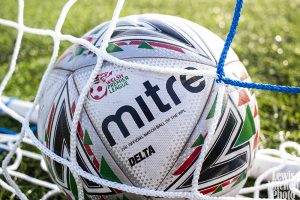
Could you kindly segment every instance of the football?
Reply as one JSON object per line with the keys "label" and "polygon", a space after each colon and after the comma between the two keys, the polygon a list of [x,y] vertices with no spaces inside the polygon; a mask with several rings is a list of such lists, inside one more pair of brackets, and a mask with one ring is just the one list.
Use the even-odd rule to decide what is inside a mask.
{"label": "football", "polygon": [[[196,162],[207,136],[207,132],[215,117],[218,93],[216,80],[208,76],[191,76],[183,74],[172,74],[141,70],[119,66],[105,61],[88,92],[77,128],[77,161],[82,169],[96,176],[115,182],[138,187],[162,191],[190,191]],[[216,69],[219,58],[225,42],[206,28],[182,18],[156,14],[144,14],[120,18],[106,50],[111,55],[125,61],[144,64],[152,67],[194,70],[206,70]],[[251,90],[227,85],[223,96],[221,114],[200,174],[198,185],[199,193],[215,196],[235,196],[247,180],[247,173],[253,162],[259,139],[259,116],[255,96]],[[97,59],[96,55],[82,45],[73,45],[61,56],[50,73],[44,86],[40,103],[38,127],[38,138],[52,151],[64,158],[69,159],[70,143],[70,127],[78,98],[91,73],[95,66]],[[85,199],[118,200],[145,200],[149,198],[103,186],[81,177]],[[45,156],[45,160],[52,179],[64,192],[68,199],[77,199],[77,189],[75,180],[68,168]],[[235,53],[230,48],[224,69],[226,76],[241,81],[251,82],[251,78]],[[82,37],[97,47],[101,46],[103,36],[110,22],[104,22]]]}

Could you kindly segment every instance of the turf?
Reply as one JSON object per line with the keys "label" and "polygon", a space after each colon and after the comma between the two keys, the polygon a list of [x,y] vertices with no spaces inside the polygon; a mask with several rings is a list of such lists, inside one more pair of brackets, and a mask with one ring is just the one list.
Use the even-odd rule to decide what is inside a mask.
{"label": "turf", "polygon": [[[300,86],[300,33],[299,22],[300,14],[299,10],[300,0],[248,0],[245,4],[237,34],[233,43],[233,47],[248,70],[254,82]],[[143,13],[163,13],[183,17],[207,27],[221,37],[225,39],[231,20],[234,4],[234,0],[225,0],[221,1],[213,0],[151,0],[127,1],[122,12],[122,16]],[[277,147],[281,139],[300,142],[300,95],[283,94],[256,90],[256,94],[259,104],[259,109],[261,120],[261,147]],[[40,80],[51,55],[53,43],[50,37],[44,37],[25,34],[18,60],[17,70],[5,91],[5,95],[18,97],[27,100],[33,100]],[[63,27],[63,32],[79,37],[97,24],[110,19],[116,1],[83,0],[76,3],[71,10]],[[24,22],[27,26],[53,29],[58,18],[61,9],[66,1],[59,0],[53,1],[26,0]],[[17,32],[16,30],[0,25],[0,80],[2,80],[8,68]],[[17,21],[17,0],[1,2],[0,13],[0,18]],[[18,182],[24,192],[28,194],[30,199],[38,199],[47,190],[22,182]],[[38,177],[43,177],[44,180],[50,178],[37,168],[38,164],[26,159],[22,164],[21,171],[29,172]],[[0,117],[0,127],[6,127],[17,131],[20,126],[14,121],[6,117]],[[0,188],[0,199],[13,199],[16,197]],[[60,48],[61,53],[71,44],[63,42]],[[64,196],[58,196],[52,199],[62,199]],[[3,153],[0,157],[0,163],[4,155]]]}

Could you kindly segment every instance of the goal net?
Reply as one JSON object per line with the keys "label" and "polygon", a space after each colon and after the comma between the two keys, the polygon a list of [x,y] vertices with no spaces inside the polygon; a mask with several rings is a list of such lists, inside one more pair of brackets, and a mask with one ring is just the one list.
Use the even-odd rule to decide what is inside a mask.
{"label": "goal net", "polygon": [[[273,199],[279,188],[285,188],[290,196],[283,196],[280,198],[287,199],[285,198],[295,199],[300,197],[299,185],[300,175],[300,145],[295,142],[282,142],[278,150],[272,149],[262,149],[258,150],[250,175],[255,181],[253,186],[243,188],[236,197],[213,197],[204,195],[198,192],[197,187],[197,180],[199,179],[202,163],[208,150],[211,135],[217,124],[218,114],[216,114],[215,120],[210,126],[207,137],[203,146],[203,150],[196,162],[197,170],[195,170],[192,182],[193,186],[191,192],[168,192],[135,187],[110,181],[96,176],[85,171],[79,166],[76,157],[76,136],[77,126],[86,96],[96,75],[101,68],[103,62],[106,61],[125,67],[149,71],[149,70],[161,73],[211,76],[216,79],[218,89],[220,93],[224,92],[224,88],[226,84],[242,87],[290,93],[300,93],[300,88],[287,86],[278,86],[274,85],[242,82],[227,78],[223,70],[226,57],[237,28],[243,1],[237,0],[234,14],[232,22],[217,68],[214,73],[198,70],[193,72],[186,70],[167,69],[163,70],[141,64],[127,62],[114,57],[106,52],[107,47],[114,30],[125,0],[119,0],[113,13],[112,19],[106,32],[103,41],[102,46],[98,48],[85,39],[79,38],[61,33],[62,27],[69,11],[76,2],[76,0],[70,0],[64,5],[54,30],[33,28],[25,25],[23,22],[24,10],[24,0],[18,0],[18,21],[16,22],[0,18],[0,24],[6,26],[15,28],[18,32],[8,72],[2,81],[0,87],[0,113],[8,115],[19,122],[23,126],[18,134],[6,129],[0,129],[0,153],[6,151],[7,153],[0,169],[0,173],[5,178],[0,180],[1,188],[10,192],[16,195],[22,200],[28,198],[15,181],[15,178],[41,186],[50,190],[40,199],[47,199],[61,192],[54,183],[40,180],[39,177],[35,177],[19,172],[20,165],[24,157],[40,162],[41,170],[48,171],[42,156],[42,155],[23,148],[23,144],[36,147],[45,155],[59,163],[68,167],[72,173],[77,184],[78,198],[84,200],[83,188],[79,177],[83,177],[95,183],[122,191],[147,196],[174,198],[199,199],[247,199],[251,196],[256,199],[262,198],[262,191],[264,191],[263,196],[268,198]],[[70,141],[70,160],[60,157],[50,150],[36,138],[34,131],[35,127],[30,127],[30,122],[36,123],[38,118],[37,109],[41,96],[41,89],[45,83],[46,78],[53,67],[59,53],[59,49],[61,41],[68,41],[72,43],[82,45],[97,56],[97,63],[86,84],[81,91],[76,107],[71,127]],[[34,102],[27,102],[2,96],[3,92],[16,69],[17,60],[19,54],[24,33],[33,34],[52,37],[54,43],[52,55],[47,68],[40,83]],[[216,105],[217,110],[221,110],[222,98],[217,98]],[[291,154],[291,149],[296,152]]]}

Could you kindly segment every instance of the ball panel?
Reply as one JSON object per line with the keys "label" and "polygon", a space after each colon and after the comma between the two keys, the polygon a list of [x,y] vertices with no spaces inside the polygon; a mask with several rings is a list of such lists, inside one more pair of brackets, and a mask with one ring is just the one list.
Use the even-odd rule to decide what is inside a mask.
{"label": "ball panel", "polygon": [[[218,36],[209,30],[204,27],[200,26],[197,24],[188,20],[184,19],[183,18],[182,23],[183,23],[190,27],[194,32],[194,33],[198,35],[198,36],[205,45],[214,59],[217,64],[224,46],[224,41]],[[232,48],[229,48],[225,62],[225,65],[232,62],[237,61],[239,61],[239,59],[235,52],[234,52]]]}
{"label": "ball panel", "polygon": [[47,118],[48,120],[51,113],[51,108],[53,104],[54,99],[58,92],[60,90],[67,80],[71,73],[67,71],[61,70],[52,70],[45,81],[45,86],[41,89],[42,91],[41,95],[42,93],[41,99],[39,103],[39,113],[38,126],[38,130],[39,138],[42,138],[41,141],[44,141],[45,135]]}
{"label": "ball panel", "polygon": [[[236,176],[243,180],[246,179],[247,170],[250,168],[253,161],[254,146],[253,141],[257,137],[253,136],[259,131],[259,121],[252,108],[253,105],[256,104],[254,96],[249,96],[250,101],[243,105],[238,105],[238,95],[241,90],[233,90],[227,87],[222,108],[222,115],[217,129],[212,139],[212,144],[209,152],[203,165],[199,181],[199,190],[204,193],[216,196],[220,196],[227,192],[231,191],[233,187],[242,183],[237,184]],[[171,172],[162,184],[159,189],[168,188],[168,190],[188,191],[191,186],[191,182],[196,158],[200,155],[205,138],[212,119],[217,91],[212,91],[210,99],[190,139]],[[251,130],[243,131],[249,124],[255,128]],[[237,142],[245,137],[242,135],[248,135],[244,142]],[[249,123],[252,119],[254,123]]]}
{"label": "ball panel", "polygon": [[[94,175],[102,177],[109,180],[127,184],[132,184],[114,161],[114,159],[106,149],[96,132],[87,115],[84,110],[82,113],[80,121],[77,130],[77,161],[84,170]],[[51,110],[46,123],[45,137],[40,138],[51,151],[66,159],[70,159],[70,128],[76,103],[79,95],[79,93],[74,83],[73,75],[71,75],[62,87],[57,93],[52,103]],[[60,188],[67,192],[69,196],[74,196],[74,188],[76,188],[76,184],[73,177],[68,168],[46,157],[45,159],[51,175]],[[118,193],[116,190],[96,184],[86,179],[82,178],[83,186],[87,194],[95,194],[110,195]]]}
{"label": "ball panel", "polygon": [[[197,34],[191,30],[195,27],[189,27],[182,19],[163,15],[153,14],[147,14],[143,15],[135,15],[123,18],[119,21],[110,41],[107,51],[120,59],[132,58],[133,52],[138,48],[139,52],[136,56],[143,58],[158,57],[163,53],[163,57],[167,57],[176,59],[182,57],[188,60],[205,64],[207,65],[216,66],[216,63],[207,47],[202,41]],[[74,45],[66,51],[57,62],[55,67],[74,71],[82,67],[96,64],[96,56],[86,48],[80,45]],[[107,24],[105,23],[94,30],[84,35],[83,38],[89,41],[96,46],[100,48],[103,38],[103,34],[107,28]],[[176,24],[181,23],[182,28]],[[162,22],[161,18],[167,19]],[[222,43],[218,44],[215,45],[223,45]]]}
{"label": "ball panel", "polygon": [[[108,95],[99,100],[90,97],[86,102],[85,107],[99,135],[118,164],[128,176],[134,185],[151,188],[156,188],[172,167],[194,127],[199,119],[201,112],[197,112],[203,109],[207,100],[212,84],[212,80],[205,79],[201,77],[194,77],[194,81],[190,86],[187,81],[193,81],[192,77],[180,76],[176,76],[152,73],[147,73],[131,69],[122,68],[106,63],[99,74],[112,72],[110,76],[105,81],[109,90]],[[75,71],[74,78],[79,90],[84,86],[86,80],[91,72],[92,68],[86,68]],[[169,65],[180,68],[196,65],[185,61],[180,62],[160,59],[156,64],[156,59],[147,59],[151,62],[162,67]],[[186,88],[191,90],[199,89],[199,91],[190,92]],[[126,136],[126,131],[131,134]],[[122,129],[123,124],[125,128]]]}

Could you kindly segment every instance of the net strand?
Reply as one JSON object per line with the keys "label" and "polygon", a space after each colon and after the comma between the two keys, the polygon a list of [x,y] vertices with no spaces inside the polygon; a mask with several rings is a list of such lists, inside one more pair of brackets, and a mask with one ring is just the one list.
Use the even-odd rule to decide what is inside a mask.
{"label": "net strand", "polygon": [[230,28],[230,29],[226,38],[226,40],[220,56],[218,63],[217,69],[217,73],[218,79],[216,80],[218,83],[222,82],[224,75],[224,66],[226,58],[232,42],[236,33],[237,28],[241,13],[243,5],[243,0],[236,0],[236,2],[234,14]]}
{"label": "net strand", "polygon": [[[101,68],[104,60],[120,66],[161,73],[194,75],[203,75],[217,79],[217,86],[219,93],[217,104],[218,109],[222,104],[222,97],[224,93],[225,87],[224,83],[241,87],[254,88],[266,90],[295,93],[300,93],[300,88],[287,86],[279,86],[267,84],[247,83],[229,79],[224,72],[224,65],[228,51],[235,35],[243,4],[243,0],[237,0],[234,14],[231,26],[223,48],[217,68],[212,70],[187,70],[168,68],[163,68],[135,63],[127,62],[114,57],[106,52],[111,36],[116,27],[116,24],[125,1],[119,0],[115,8],[109,27],[104,35],[102,44],[99,49],[89,42],[81,38],[77,38],[71,35],[62,35],[61,30],[68,13],[71,8],[76,2],[76,0],[69,0],[64,6],[58,19],[54,30],[32,28],[28,27],[23,24],[24,0],[18,0],[18,23],[3,19],[0,19],[0,24],[18,29],[18,33],[13,54],[8,72],[0,85],[0,99],[7,84],[16,68],[17,59],[24,32],[52,37],[54,42],[52,55],[46,71],[43,76],[32,107],[25,118],[20,115],[11,109],[1,101],[0,107],[3,111],[19,121],[22,125],[21,133],[15,136],[14,143],[10,149],[2,164],[2,172],[9,185],[0,179],[0,185],[9,191],[16,194],[22,200],[27,198],[12,179],[12,175],[48,188],[47,182],[43,182],[20,173],[15,173],[22,159],[22,152],[19,148],[20,143],[26,140],[26,134],[31,138],[32,144],[52,159],[68,167],[75,178],[77,185],[79,199],[84,199],[82,183],[80,176],[98,184],[128,192],[148,196],[154,196],[172,198],[205,199],[237,199],[234,197],[213,197],[199,194],[197,181],[199,177],[205,155],[209,148],[211,137],[206,140],[201,153],[196,163],[196,170],[194,172],[192,192],[167,192],[136,187],[122,184],[106,180],[85,171],[79,166],[76,160],[76,145],[77,141],[76,134],[76,130],[85,99],[85,95],[88,91],[93,80]],[[38,103],[41,98],[41,91],[44,86],[45,81],[57,58],[59,50],[60,42],[65,40],[77,44],[81,44],[97,55],[97,62],[86,84],[83,88],[78,99],[72,122],[70,140],[71,138],[70,161],[58,156],[41,143],[35,136],[29,126],[29,120]],[[292,179],[265,184],[261,185],[260,178],[257,184],[251,191],[258,191],[262,189],[288,184],[294,194],[299,195],[299,190],[291,183],[300,182],[296,179],[300,173],[296,173],[298,174]],[[285,147],[292,147],[298,149],[299,145],[288,144],[284,143],[287,146],[280,148],[282,159],[292,159],[299,160],[285,151]],[[57,187],[53,186],[50,191],[41,198],[46,199],[60,192]],[[212,135],[218,121],[219,111],[209,128],[209,135]],[[11,165],[7,165],[16,153],[18,159]],[[41,158],[33,154],[31,156],[37,159]],[[246,193],[251,190],[244,189],[242,192]],[[254,199],[259,199],[259,192]],[[261,177],[266,176],[266,174],[262,174]],[[275,168],[274,171],[280,168]]]}
{"label": "net strand", "polygon": [[203,163],[207,153],[208,153],[212,139],[218,124],[218,122],[221,116],[221,109],[223,101],[223,97],[225,92],[225,85],[224,85],[220,83],[216,83],[216,89],[214,90],[218,91],[217,98],[216,108],[216,112],[212,120],[213,121],[211,125],[209,126],[207,136],[206,135],[207,139],[204,142],[203,147],[201,151],[201,153],[197,161],[196,160],[194,175],[193,173],[192,186],[192,192],[196,193],[200,193],[198,191],[198,182]]}
{"label": "net strand", "polygon": [[[104,61],[104,59],[102,55],[107,54],[106,49],[107,47],[112,34],[115,29],[117,21],[119,17],[122,8],[124,4],[124,0],[118,0],[117,4],[113,13],[113,16],[108,28],[106,32],[105,33],[102,43],[101,48],[96,51],[97,58],[97,62],[96,65],[81,92],[76,104],[76,108],[74,114],[71,126],[70,139],[70,156],[71,164],[77,167],[79,167],[78,163],[77,162],[76,150],[77,146],[77,128],[80,118],[85,100],[86,100],[86,95],[92,85],[95,78],[99,72],[101,68]],[[79,178],[78,174],[73,172],[75,180],[77,184],[78,192],[78,199],[83,200],[84,196],[82,182]]]}
{"label": "net strand", "polygon": [[[22,192],[17,185],[12,179],[7,170],[7,166],[13,155],[14,155],[17,148],[20,144],[25,135],[25,127],[29,127],[29,119],[39,100],[40,99],[41,89],[43,86],[46,78],[49,72],[54,65],[58,54],[60,41],[53,36],[54,43],[53,52],[49,63],[46,71],[42,79],[41,84],[38,90],[32,109],[28,112],[26,117],[22,124],[22,129],[18,139],[15,143],[11,151],[10,151],[2,162],[3,174],[6,179],[9,183],[15,190],[18,197],[22,200],[27,198]],[[74,0],[69,0],[65,5],[58,20],[57,24],[55,28],[55,33],[59,35],[64,21],[67,15],[67,13],[75,2]],[[19,24],[18,29],[18,36],[24,34],[23,28],[24,0],[19,0],[19,11],[18,16],[19,14],[18,21]],[[15,59],[13,55],[12,63],[10,69],[10,73],[6,74],[8,78],[6,82],[2,82],[1,86],[5,83],[4,87],[5,86],[15,70],[16,62],[18,53],[17,51]],[[21,36],[20,42],[16,41],[15,50],[19,50],[22,37]],[[14,51],[14,56],[16,51]]]}
{"label": "net strand", "polygon": [[[57,185],[31,177],[25,174],[16,171],[19,167],[21,163],[23,156],[25,156],[29,158],[41,161],[41,166],[42,164],[43,159],[41,155],[18,148],[16,152],[16,158],[12,164],[7,167],[7,168],[9,175],[26,181],[49,189],[52,191],[56,191],[59,190],[57,186]],[[18,140],[18,135],[14,135],[9,137],[6,137],[1,134],[1,138],[0,147],[2,149],[9,151],[11,150],[12,142]],[[15,189],[6,184],[5,182],[0,179],[0,186],[14,194],[16,194],[16,193]],[[0,174],[4,173],[3,172],[2,168],[0,168]],[[43,171],[47,171],[46,169],[42,167]],[[8,142],[4,146],[3,142]]]}
{"label": "net strand", "polygon": [[[278,186],[285,185],[281,182],[276,182],[269,184],[260,186],[257,188],[255,188],[253,187],[248,189],[248,191],[240,192],[243,193],[247,193],[255,191],[258,189],[267,189],[269,187],[274,186]],[[286,142],[288,143],[284,143],[285,148],[289,148],[294,146],[298,147],[296,149],[298,148],[299,150],[299,146],[295,146],[297,145],[296,143]],[[272,150],[273,151],[266,150],[268,151],[262,150],[261,152],[263,153],[276,154],[276,151]],[[285,184],[290,183],[293,181],[291,180],[287,180]],[[286,149],[281,148],[281,151]],[[286,155],[282,153],[281,153],[281,155]],[[251,191],[249,191],[249,189],[253,190]],[[243,190],[245,190],[244,188]]]}
{"label": "net strand", "polygon": [[55,195],[62,193],[62,191],[58,189],[54,189],[56,190],[51,190],[46,193],[41,199],[42,200],[46,200]]}
{"label": "net strand", "polygon": [[219,82],[223,82],[226,84],[245,88],[249,88],[278,92],[286,93],[299,94],[300,92],[300,87],[285,86],[268,84],[256,83],[243,82],[238,80],[234,80],[227,77],[224,71],[224,66],[228,51],[229,51],[232,42],[236,33],[240,18],[243,5],[243,0],[236,0],[236,3],[233,17],[229,32],[226,38],[226,40],[221,54],[219,60],[217,68],[217,73],[218,79],[215,81]]}
{"label": "net strand", "polygon": [[[24,2],[23,0],[19,0],[18,3],[18,28],[19,26],[17,38],[14,50],[10,65],[9,70],[4,79],[1,83],[0,88],[0,96],[1,98],[4,89],[10,79],[15,71],[17,58],[20,50],[21,43],[23,36],[24,32],[23,27],[24,5]],[[20,138],[14,143],[12,148],[9,152],[5,158],[2,163],[2,170],[3,175],[9,184],[13,188],[20,199],[22,200],[27,198],[22,192],[17,185],[12,179],[8,171],[8,164],[12,158],[20,144],[22,139],[21,140],[22,135],[20,135]],[[2,109],[4,110],[3,106]],[[1,103],[0,106],[2,106]]]}

